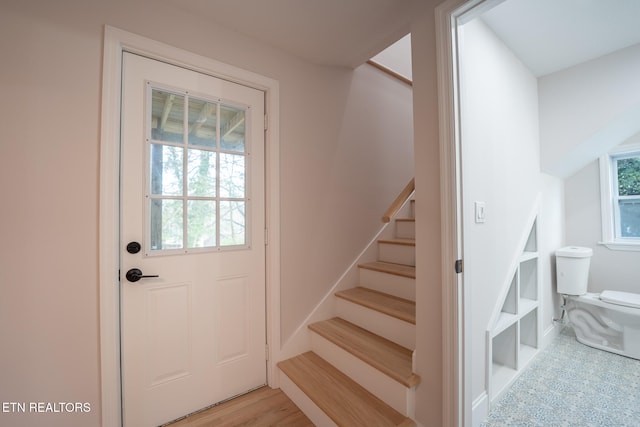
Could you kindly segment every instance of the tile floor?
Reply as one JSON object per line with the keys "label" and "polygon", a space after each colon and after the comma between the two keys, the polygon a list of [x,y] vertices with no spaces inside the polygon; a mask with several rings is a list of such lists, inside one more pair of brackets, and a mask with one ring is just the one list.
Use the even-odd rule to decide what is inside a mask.
{"label": "tile floor", "polygon": [[640,361],[589,347],[576,341],[573,329],[567,325],[558,337],[543,351],[537,357],[493,407],[487,420],[480,425],[483,427],[550,427],[640,427]]}

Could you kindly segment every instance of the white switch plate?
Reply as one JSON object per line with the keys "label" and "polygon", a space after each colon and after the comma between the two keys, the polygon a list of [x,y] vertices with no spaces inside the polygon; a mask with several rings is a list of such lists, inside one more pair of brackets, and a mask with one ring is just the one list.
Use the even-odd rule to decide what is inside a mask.
{"label": "white switch plate", "polygon": [[486,217],[486,206],[485,202],[481,201],[476,201],[475,204],[475,222],[478,223],[485,223]]}

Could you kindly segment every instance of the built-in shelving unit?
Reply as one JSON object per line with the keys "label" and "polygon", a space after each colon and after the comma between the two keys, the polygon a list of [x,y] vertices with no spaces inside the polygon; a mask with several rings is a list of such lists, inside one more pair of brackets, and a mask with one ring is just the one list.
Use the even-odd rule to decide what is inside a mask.
{"label": "built-in shelving unit", "polygon": [[529,232],[523,249],[520,254],[511,280],[506,286],[502,293],[503,297],[500,303],[500,310],[487,331],[488,367],[487,371],[488,379],[488,390],[490,402],[495,401],[512,383],[537,353],[541,343],[540,310],[540,266],[538,250],[537,220],[534,220]]}

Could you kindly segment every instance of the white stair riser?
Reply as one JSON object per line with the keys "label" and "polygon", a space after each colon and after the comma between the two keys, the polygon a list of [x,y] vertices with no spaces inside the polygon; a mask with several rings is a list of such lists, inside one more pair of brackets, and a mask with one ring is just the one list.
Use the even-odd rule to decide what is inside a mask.
{"label": "white stair riser", "polygon": [[404,386],[378,370],[317,334],[312,332],[311,345],[314,352],[338,369],[397,411],[410,418],[414,417],[414,396],[415,390]]}
{"label": "white stair riser", "polygon": [[378,245],[378,260],[386,262],[415,266],[415,246],[385,243],[379,242]]}
{"label": "white stair riser", "polygon": [[357,325],[398,344],[406,348],[415,349],[415,325],[388,315],[341,298],[337,298],[337,314],[341,318]]}
{"label": "white stair riser", "polygon": [[415,279],[376,271],[362,268],[359,269],[360,279],[360,286],[382,292],[402,298],[415,301]]}
{"label": "white stair riser", "polygon": [[410,201],[406,203],[405,203],[397,213],[394,218],[415,218],[414,213],[414,205],[415,204]]}
{"label": "white stair riser", "polygon": [[415,239],[415,221],[396,221],[395,224],[396,228],[395,233],[396,238],[406,238]]}
{"label": "white stair riser", "polygon": [[329,416],[312,401],[284,372],[280,371],[280,388],[311,421],[315,426],[338,427]]}

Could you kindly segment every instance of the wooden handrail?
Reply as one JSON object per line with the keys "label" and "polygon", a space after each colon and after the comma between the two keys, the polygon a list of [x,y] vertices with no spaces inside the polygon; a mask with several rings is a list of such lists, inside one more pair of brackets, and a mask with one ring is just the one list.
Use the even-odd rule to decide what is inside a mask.
{"label": "wooden handrail", "polygon": [[412,80],[398,73],[383,65],[372,60],[368,60],[367,63],[368,64],[399,80],[406,84],[410,86],[412,86]]}
{"label": "wooden handrail", "polygon": [[381,220],[385,223],[390,222],[392,217],[394,217],[415,190],[415,180],[413,177],[410,181],[398,196],[387,210],[383,216]]}

